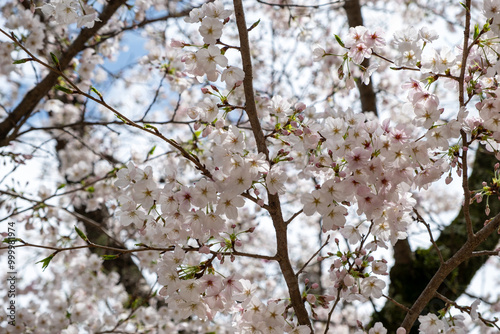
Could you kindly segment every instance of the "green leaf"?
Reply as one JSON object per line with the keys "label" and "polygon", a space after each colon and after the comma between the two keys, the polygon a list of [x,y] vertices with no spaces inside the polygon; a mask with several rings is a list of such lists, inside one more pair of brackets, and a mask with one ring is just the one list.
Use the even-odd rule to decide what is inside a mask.
{"label": "green leaf", "polygon": [[57,57],[54,53],[50,52],[50,56],[51,56],[53,62],[58,69],[60,69],[60,63]]}
{"label": "green leaf", "polygon": [[57,190],[58,190],[63,188],[67,185],[63,183],[64,184],[60,184],[57,188]]}
{"label": "green leaf", "polygon": [[480,33],[479,26],[477,23],[474,27],[474,30],[473,39],[476,39],[479,35]]}
{"label": "green leaf", "polygon": [[23,243],[23,240],[19,238],[6,238],[1,242],[6,243],[12,243],[19,242]]}
{"label": "green leaf", "polygon": [[119,257],[119,255],[102,255],[102,259],[105,260],[113,260]]}
{"label": "green leaf", "polygon": [[114,115],[120,120],[125,123],[128,123],[124,118],[117,114]]}
{"label": "green leaf", "polygon": [[149,156],[154,154],[154,152],[157,146],[155,144],[150,150],[147,155]]}
{"label": "green leaf", "polygon": [[91,91],[92,91],[99,96],[100,99],[103,100],[103,96],[102,95],[95,87],[92,86],[90,87]]}
{"label": "green leaf", "polygon": [[59,85],[55,85],[54,88],[61,91],[66,93],[69,94],[73,94],[73,90],[67,88]]}
{"label": "green leaf", "polygon": [[16,60],[12,63],[15,64],[21,64],[34,60],[31,58],[24,58],[22,59]]}
{"label": "green leaf", "polygon": [[338,35],[334,35],[336,40],[339,44],[340,46],[345,48],[345,44],[343,43],[341,39]]}
{"label": "green leaf", "polygon": [[144,128],[148,129],[152,129],[157,133],[159,132],[157,128],[156,127],[149,124],[145,124],[144,127]]}
{"label": "green leaf", "polygon": [[89,241],[87,236],[79,229],[76,226],[74,227],[77,233],[84,241],[88,243]]}
{"label": "green leaf", "polygon": [[38,263],[42,263],[42,267],[43,271],[47,268],[49,264],[54,257],[56,253],[53,253],[46,258],[40,261],[36,262],[36,264]]}
{"label": "green leaf", "polygon": [[248,28],[248,31],[251,31],[252,30],[259,25],[260,21],[260,19],[254,23],[249,27],[251,28]]}

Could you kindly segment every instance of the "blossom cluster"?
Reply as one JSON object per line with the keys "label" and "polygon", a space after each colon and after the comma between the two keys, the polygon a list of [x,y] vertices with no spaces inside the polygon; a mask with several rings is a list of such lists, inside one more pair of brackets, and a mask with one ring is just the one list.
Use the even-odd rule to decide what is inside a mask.
{"label": "blossom cluster", "polygon": [[[216,81],[221,73],[218,69],[218,66],[224,68],[220,78],[227,86],[230,90],[238,82],[242,82],[244,75],[243,70],[234,66],[228,66],[228,60],[223,51],[217,45],[225,25],[227,23],[232,12],[230,10],[224,9],[222,1],[215,1],[210,3],[206,3],[202,6],[191,11],[189,17],[184,20],[189,23],[200,23],[199,32],[203,38],[204,46],[200,48],[195,52],[191,52],[183,55],[182,60],[186,65],[186,71],[190,74],[200,77],[206,74],[208,81]],[[173,40],[171,45],[175,47],[184,47],[190,45],[185,43]]]}
{"label": "blossom cluster", "polygon": [[96,21],[100,21],[98,17],[98,13],[91,6],[85,5],[80,1],[72,0],[51,0],[50,2],[40,7],[43,13],[48,16],[53,16],[57,24],[66,25],[77,23],[78,28],[82,27],[91,28],[93,27]]}

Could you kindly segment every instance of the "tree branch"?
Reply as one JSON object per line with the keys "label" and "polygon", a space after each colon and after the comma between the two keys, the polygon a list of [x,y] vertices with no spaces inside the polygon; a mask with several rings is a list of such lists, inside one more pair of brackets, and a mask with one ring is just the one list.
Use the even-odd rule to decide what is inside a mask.
{"label": "tree branch", "polygon": [[[15,137],[20,128],[32,114],[36,106],[40,101],[50,90],[56,84],[59,74],[50,71],[43,80],[27,93],[23,99],[15,109],[9,114],[7,118],[0,123],[0,147],[9,145],[10,141]],[[108,4],[103,10],[99,17],[100,21],[96,21],[93,28],[89,28],[82,29],[79,35],[63,54],[59,59],[61,71],[66,69],[74,57],[86,47],[86,42],[98,32],[109,20],[112,16],[122,5],[126,3],[126,0],[114,0],[108,2]]]}
{"label": "tree branch", "polygon": [[476,248],[478,246],[500,227],[500,214],[499,214],[471,238],[466,241],[459,251],[443,264],[440,267],[408,312],[401,326],[405,328],[409,332],[414,323],[425,307],[434,296],[440,286],[449,274],[463,262],[470,258],[470,256]]}
{"label": "tree branch", "polygon": [[265,142],[265,138],[259,120],[255,101],[253,85],[253,73],[248,35],[243,5],[241,0],[233,0],[234,5],[236,20],[239,35],[242,61],[245,76],[243,82],[245,95],[246,107],[245,109],[249,119],[256,142],[259,153],[264,153],[267,159],[269,160],[269,153]]}

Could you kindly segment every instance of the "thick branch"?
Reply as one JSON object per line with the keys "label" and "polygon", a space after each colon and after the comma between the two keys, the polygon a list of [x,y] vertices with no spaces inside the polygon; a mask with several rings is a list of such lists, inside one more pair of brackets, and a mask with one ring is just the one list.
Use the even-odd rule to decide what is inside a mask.
{"label": "thick branch", "polygon": [[500,214],[499,214],[476,234],[463,245],[458,252],[454,254],[451,258],[442,265],[440,267],[434,276],[422,292],[417,300],[413,305],[403,321],[402,326],[409,332],[414,323],[422,311],[433,297],[435,296],[435,293],[448,275],[462,263],[467,260],[476,248],[482,243],[492,234],[496,232],[500,225]]}
{"label": "thick branch", "polygon": [[470,13],[471,5],[471,0],[467,0],[465,4],[466,9],[465,10],[465,21],[464,38],[462,58],[461,64],[462,64],[460,72],[459,81],[459,102],[461,107],[466,105],[465,104],[464,90],[464,86],[465,80],[464,82],[468,53],[469,49],[468,48],[468,44],[470,32],[470,23],[471,17]]}
{"label": "thick branch", "polygon": [[246,107],[245,109],[248,116],[257,145],[258,151],[265,154],[268,159],[268,150],[265,142],[265,138],[259,120],[255,101],[253,85],[253,73],[247,27],[242,2],[241,0],[233,0],[234,5],[236,20],[239,36],[243,68],[245,75],[243,82],[245,95]]}
{"label": "thick branch", "polygon": [[[291,264],[288,252],[287,229],[287,224],[283,218],[279,196],[269,194],[269,210],[276,233],[277,243],[277,257],[279,265],[288,288],[292,305],[295,311],[299,324],[303,325],[307,325],[312,329],[308,314],[301,296],[298,279]],[[246,112],[249,118],[257,146],[259,152],[264,153],[269,160],[269,155],[260,123],[257,112],[253,88],[253,78],[251,56],[248,35],[243,6],[241,0],[233,0],[240,41],[240,47],[245,77],[243,82],[245,95],[246,107]]]}

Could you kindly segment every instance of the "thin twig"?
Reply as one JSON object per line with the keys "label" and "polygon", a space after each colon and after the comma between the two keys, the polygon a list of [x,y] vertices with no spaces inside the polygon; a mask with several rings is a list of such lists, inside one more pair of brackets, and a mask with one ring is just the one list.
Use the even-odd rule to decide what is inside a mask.
{"label": "thin twig", "polygon": [[327,334],[329,329],[330,321],[331,323],[331,318],[335,308],[340,300],[340,293],[342,288],[340,286],[337,290],[337,294],[335,302],[333,305],[331,310],[329,311],[327,320],[326,327],[324,333],[325,334]]}
{"label": "thin twig", "polygon": [[480,251],[472,252],[470,256],[471,257],[488,256],[500,256],[500,250],[492,250],[494,251],[482,250],[484,251]]}
{"label": "thin twig", "polygon": [[417,216],[417,220],[425,225],[426,228],[429,234],[431,242],[433,246],[438,254],[440,261],[441,265],[445,262],[443,258],[443,256],[440,250],[433,237],[433,235],[431,231],[430,226],[423,218],[418,212],[415,208],[413,210],[414,212]]}
{"label": "thin twig", "polygon": [[310,8],[317,9],[324,6],[327,6],[335,4],[343,3],[345,0],[337,0],[325,3],[314,5],[309,5],[289,4],[285,4],[271,3],[261,0],[257,0],[257,2],[263,4],[276,7],[285,8]]}
{"label": "thin twig", "polygon": [[320,252],[325,246],[329,243],[330,235],[328,235],[327,239],[323,245],[316,251],[302,267],[298,272],[297,270],[296,276],[298,277],[304,270],[308,265]]}
{"label": "thin twig", "polygon": [[410,311],[410,309],[404,305],[398,302],[394,299],[384,294],[383,293],[383,297],[384,297],[393,303],[397,306],[404,310],[406,312]]}
{"label": "thin twig", "polygon": [[285,223],[288,225],[289,224],[299,215],[303,212],[303,209],[300,210],[292,215]]}
{"label": "thin twig", "polygon": [[[176,248],[174,246],[164,247],[153,247],[141,244],[141,248],[132,249],[112,247],[96,244],[90,241],[85,245],[66,247],[60,247],[44,245],[34,244],[25,241],[21,239],[17,238],[17,242],[23,243],[20,245],[15,245],[16,248],[21,247],[31,247],[52,250],[57,253],[60,252],[81,249],[97,248],[119,253],[118,255],[122,255],[132,253],[148,251],[154,251],[165,252],[172,251]],[[276,260],[276,256],[269,256],[251,253],[242,252],[238,251],[222,252],[211,251],[210,254],[215,255],[230,256],[232,255],[272,261]],[[186,252],[198,252],[201,247],[183,247],[182,249]],[[0,250],[9,248],[9,246],[0,247]]]}

